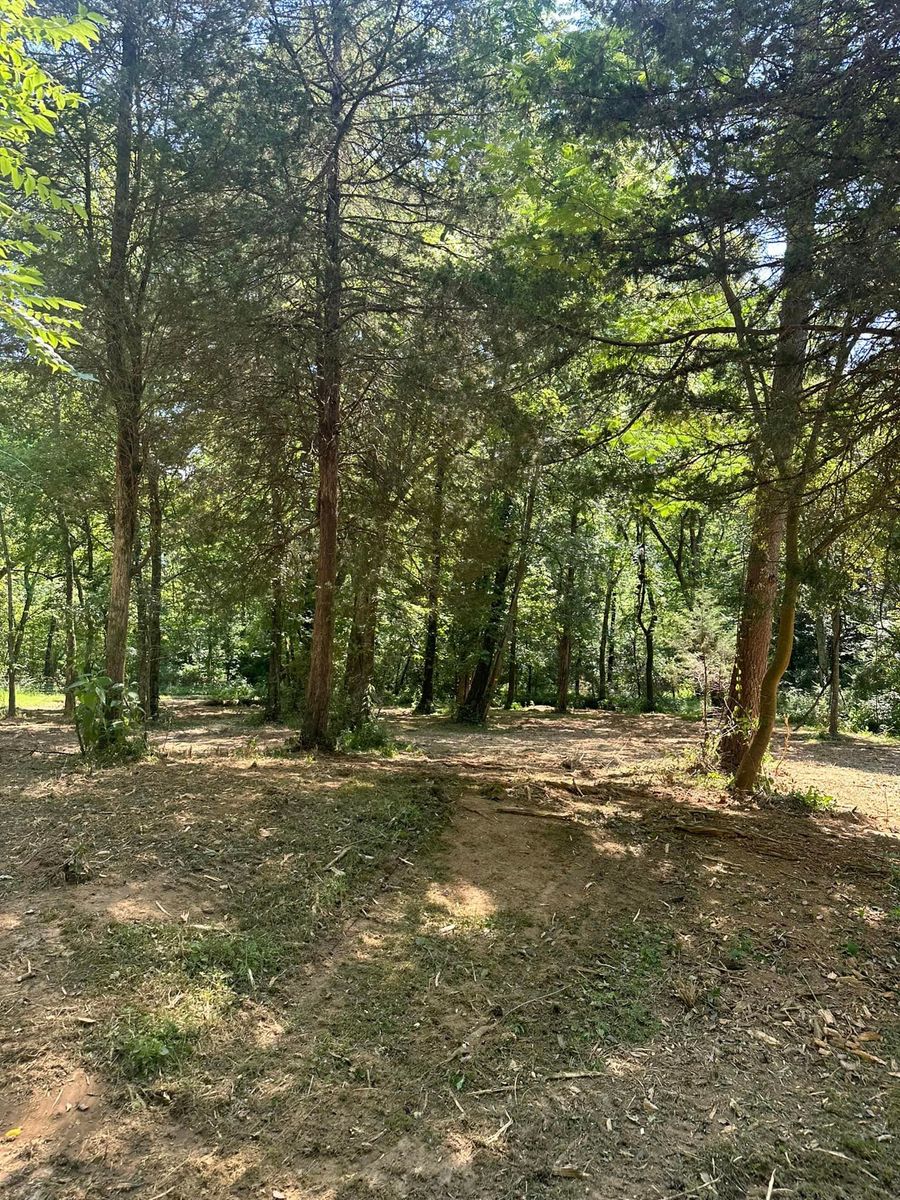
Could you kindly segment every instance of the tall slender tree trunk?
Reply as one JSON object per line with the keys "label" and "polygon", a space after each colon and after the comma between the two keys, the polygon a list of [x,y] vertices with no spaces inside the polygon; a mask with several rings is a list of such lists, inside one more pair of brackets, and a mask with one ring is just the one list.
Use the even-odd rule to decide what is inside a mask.
{"label": "tall slender tree trunk", "polygon": [[778,686],[789,664],[792,653],[797,603],[801,574],[798,543],[799,527],[799,502],[792,497],[788,506],[785,529],[785,579],[779,613],[777,638],[772,659],[763,677],[760,691],[759,714],[757,727],[735,775],[735,787],[737,791],[750,792],[756,785],[776,722]]}
{"label": "tall slender tree trunk", "polygon": [[511,710],[516,700],[518,680],[517,639],[517,613],[513,611],[510,631],[509,644],[507,690],[504,702],[504,709]]}
{"label": "tall slender tree trunk", "polygon": [[97,632],[93,603],[94,595],[94,537],[89,518],[83,520],[83,529],[85,537],[85,549],[84,570],[75,574],[85,631],[83,665],[83,675],[90,675],[94,669],[94,655]]}
{"label": "tall slender tree trunk", "polygon": [[614,590],[610,607],[608,641],[608,649],[606,675],[607,695],[611,694],[615,682],[617,665],[616,646],[617,607],[615,591]]}
{"label": "tall slender tree trunk", "polygon": [[[644,697],[643,710],[648,713],[656,712],[655,686],[654,673],[655,627],[657,619],[655,597],[648,579],[647,566],[646,529],[641,521],[638,528],[639,545],[638,550],[638,580],[636,610],[636,620],[643,634],[645,643],[644,666]],[[649,617],[645,620],[645,611],[649,611]]]}
{"label": "tall slender tree trunk", "polygon": [[556,660],[556,693],[554,709],[559,714],[567,712],[569,707],[569,696],[572,655],[572,642],[570,629],[564,627],[558,634]]}
{"label": "tall slender tree trunk", "polygon": [[279,722],[283,716],[282,695],[282,683],[284,636],[284,584],[282,571],[280,565],[272,581],[269,629],[269,648],[265,716],[266,721]]}
{"label": "tall slender tree trunk", "polygon": [[339,490],[339,444],[342,374],[341,322],[343,299],[342,238],[341,146],[344,98],[342,79],[342,14],[339,4],[332,4],[331,55],[331,90],[330,101],[332,137],[324,173],[323,249],[324,253],[321,343],[317,379],[317,427],[318,481],[317,514],[319,539],[316,574],[316,593],[309,672],[301,735],[303,745],[327,749],[331,745],[329,727],[333,679],[334,632],[337,576],[337,545]]}
{"label": "tall slender tree trunk", "polygon": [[824,687],[829,678],[829,666],[828,643],[823,612],[818,612],[815,618],[815,629],[817,656],[819,672],[818,679],[819,684]]}
{"label": "tall slender tree trunk", "polygon": [[718,747],[721,766],[729,775],[735,771],[749,744],[759,713],[760,691],[768,660],[778,582],[780,552],[784,528],[784,512],[772,489],[761,483],[757,490],[737,640],[736,655],[725,705],[726,728]]}
{"label": "tall slender tree trunk", "polygon": [[574,502],[570,514],[570,522],[568,552],[568,560],[563,576],[560,600],[560,626],[557,645],[556,701],[555,712],[564,713],[568,710],[572,654],[572,607],[576,569],[574,540],[577,530],[579,505]]}
{"label": "tall slender tree trunk", "polygon": [[840,660],[842,621],[842,614],[839,606],[835,606],[832,612],[831,631],[831,665],[829,715],[829,736],[833,739],[837,739],[839,732],[840,687]]}
{"label": "tall slender tree trunk", "polygon": [[430,531],[430,559],[426,598],[427,610],[421,693],[415,712],[426,715],[434,713],[434,690],[437,656],[440,598],[440,591],[443,551],[444,488],[446,469],[446,460],[442,453],[438,455],[435,471],[432,520]]}
{"label": "tall slender tree trunk", "polygon": [[7,529],[2,506],[0,504],[0,552],[2,552],[5,581],[6,604],[7,678],[7,717],[14,719],[16,715],[16,628],[14,598],[13,564],[9,545]]}
{"label": "tall slender tree trunk", "polygon": [[610,620],[615,588],[618,575],[608,578],[605,594],[599,646],[597,684],[597,700],[600,705],[606,702],[608,695],[608,664],[607,659],[610,643]]}
{"label": "tall slender tree trunk", "polygon": [[114,201],[104,311],[108,381],[117,417],[115,465],[113,542],[106,638],[106,674],[118,684],[125,680],[133,556],[141,466],[140,439],[141,406],[143,389],[140,326],[130,310],[127,284],[128,254],[134,214],[133,181],[133,123],[139,72],[137,16],[133,3],[122,6],[122,41],[119,74],[115,148]]}
{"label": "tall slender tree trunk", "polygon": [[160,695],[162,577],[162,505],[160,491],[160,468],[156,459],[151,459],[148,475],[148,553],[150,574],[146,608],[147,686],[145,716],[152,721],[159,717]]}
{"label": "tall slender tree trunk", "polygon": [[44,656],[43,675],[45,686],[51,686],[55,680],[56,668],[55,637],[57,630],[57,621],[55,615],[51,615],[48,625],[47,637]]}
{"label": "tall slender tree trunk", "polygon": [[[269,646],[265,714],[265,720],[275,722],[281,721],[283,716],[283,690],[285,635],[285,594],[286,532],[284,524],[282,480],[278,468],[280,446],[273,445],[271,450],[270,495],[272,523],[272,569],[269,623]],[[274,430],[277,439],[284,435],[281,430]]]}
{"label": "tall slender tree trunk", "polygon": [[61,539],[64,576],[64,616],[65,638],[64,663],[64,718],[70,720],[74,718],[75,706],[75,698],[70,689],[76,677],[76,658],[77,652],[74,603],[75,595],[75,578],[74,559],[71,535],[62,508],[58,513],[58,522]]}

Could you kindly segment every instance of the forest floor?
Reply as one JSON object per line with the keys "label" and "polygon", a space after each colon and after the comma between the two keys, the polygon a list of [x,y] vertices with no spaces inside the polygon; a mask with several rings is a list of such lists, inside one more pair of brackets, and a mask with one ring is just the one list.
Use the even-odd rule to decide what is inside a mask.
{"label": "forest floor", "polygon": [[489,731],[466,731],[441,718],[389,717],[403,750],[391,757],[286,755],[283,730],[253,726],[247,713],[179,701],[144,762],[89,773],[57,713],[34,711],[0,731],[0,1191],[11,1200],[94,1200],[99,1197],[313,1200],[588,1197],[598,1200],[889,1200],[900,1192],[900,746],[851,737],[835,745],[798,737],[785,749],[772,796],[740,805],[685,764],[700,727],[668,716],[499,714]]}

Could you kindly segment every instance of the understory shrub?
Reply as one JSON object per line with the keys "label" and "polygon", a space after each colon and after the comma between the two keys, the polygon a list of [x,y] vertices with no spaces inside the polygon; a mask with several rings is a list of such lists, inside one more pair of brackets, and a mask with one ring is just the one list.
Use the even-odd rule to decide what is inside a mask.
{"label": "understory shrub", "polygon": [[97,762],[110,763],[129,761],[139,757],[146,750],[146,737],[143,725],[143,713],[138,701],[137,693],[125,685],[116,683],[106,675],[82,676],[69,687],[75,698],[75,725],[82,756]]}

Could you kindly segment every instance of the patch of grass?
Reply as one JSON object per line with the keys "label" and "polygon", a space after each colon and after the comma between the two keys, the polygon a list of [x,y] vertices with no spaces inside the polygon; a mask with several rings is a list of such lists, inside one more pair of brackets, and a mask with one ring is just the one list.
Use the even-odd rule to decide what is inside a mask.
{"label": "patch of grass", "polygon": [[653,1007],[670,950],[670,936],[664,928],[649,924],[631,924],[614,931],[596,965],[591,967],[581,994],[581,1011],[574,1013],[573,1032],[577,1040],[599,1042],[608,1045],[633,1045],[648,1040],[659,1028],[659,1021]]}
{"label": "patch of grass", "polygon": [[189,974],[202,976],[211,974],[223,977],[234,989],[252,988],[263,979],[263,973],[276,971],[281,961],[281,949],[271,937],[221,931],[212,931],[190,941],[183,952],[184,967]]}
{"label": "patch of grass", "polygon": [[108,1031],[109,1050],[113,1063],[127,1080],[137,1083],[143,1083],[159,1077],[182,1063],[191,1051],[196,1035],[181,1027],[171,1017],[131,1010],[123,1014]]}
{"label": "patch of grass", "polygon": [[337,971],[325,1021],[326,1042],[319,1041],[311,1074],[336,1080],[373,1080],[376,1086],[430,1090],[464,1092],[490,1086],[514,1073],[541,1075],[581,1066],[603,1049],[649,1041],[660,1027],[658,1003],[671,949],[667,929],[632,923],[598,937],[588,911],[574,915],[573,925],[540,927],[519,913],[501,911],[482,918],[450,918],[443,907],[410,904],[405,915],[405,930],[387,952],[376,951],[371,958],[346,962]]}
{"label": "patch of grass", "polygon": [[17,689],[16,698],[16,707],[24,710],[57,709],[62,709],[64,704],[64,694],[57,692],[42,692]]}
{"label": "patch of grass", "polygon": [[[356,912],[396,864],[438,835],[449,811],[448,798],[437,784],[418,775],[386,780],[357,771],[350,780],[331,779],[327,792],[297,797],[276,793],[271,805],[211,815],[207,827],[200,812],[188,841],[176,844],[179,867],[202,877],[213,866],[228,910],[213,928],[195,928],[181,921],[111,921],[94,918],[66,922],[61,930],[69,952],[67,977],[109,1017],[85,1032],[89,1049],[119,1077],[140,1086],[162,1074],[187,1102],[212,1105],[198,1067],[192,1067],[192,1050],[202,1040],[204,1073],[220,1066],[223,1079],[235,1073],[234,1056],[241,1058],[240,1077],[250,1078],[267,1051],[246,1042],[246,1004],[269,1008],[272,978],[310,958],[319,936],[343,919],[349,906]],[[144,840],[145,851],[172,853],[170,843]],[[140,995],[140,1010],[124,1006],[130,1006],[135,995]]]}
{"label": "patch of grass", "polygon": [[776,1171],[775,1187],[787,1187],[796,1200],[883,1200],[896,1195],[895,1186],[900,1180],[900,1175],[881,1144],[845,1130],[836,1130],[838,1148],[830,1153],[780,1144],[765,1148],[754,1142],[727,1142],[711,1148],[694,1158],[675,1182],[685,1194],[712,1195],[721,1200],[747,1200],[747,1196],[766,1195],[773,1167]]}

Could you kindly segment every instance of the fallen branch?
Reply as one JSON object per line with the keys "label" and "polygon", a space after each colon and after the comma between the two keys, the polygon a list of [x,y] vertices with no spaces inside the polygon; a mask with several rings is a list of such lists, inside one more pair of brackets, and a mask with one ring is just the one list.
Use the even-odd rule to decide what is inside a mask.
{"label": "fallen branch", "polygon": [[496,812],[505,814],[564,821],[572,821],[577,819],[573,815],[543,811],[513,806],[502,806],[495,809]]}
{"label": "fallen branch", "polygon": [[584,1070],[582,1071],[565,1071],[547,1075],[544,1079],[552,1081],[568,1080],[603,1077],[609,1073],[604,1070]]}

